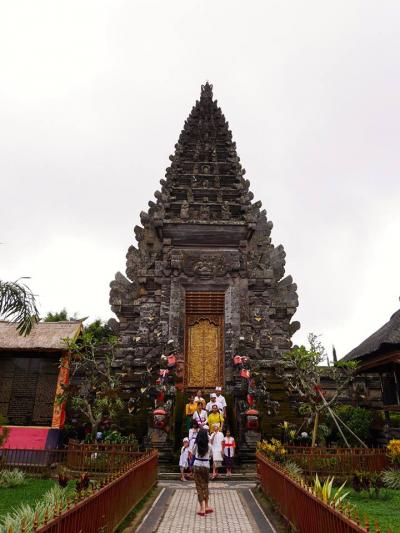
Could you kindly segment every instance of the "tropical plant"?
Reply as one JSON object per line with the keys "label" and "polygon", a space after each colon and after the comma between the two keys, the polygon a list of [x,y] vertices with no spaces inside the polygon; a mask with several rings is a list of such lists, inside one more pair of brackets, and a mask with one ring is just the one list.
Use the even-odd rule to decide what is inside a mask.
{"label": "tropical plant", "polygon": [[58,475],[58,482],[59,486],[63,488],[67,487],[70,477],[65,467],[61,467],[59,470]]}
{"label": "tropical plant", "polygon": [[26,504],[22,504],[11,511],[0,520],[0,533],[23,531],[27,533],[34,531],[34,526],[35,522],[42,524],[45,520],[51,520],[55,515],[55,513],[59,513],[66,508],[68,502],[67,497],[67,491],[57,485],[48,491],[39,501],[32,505]]}
{"label": "tropical plant", "polygon": [[340,506],[344,499],[348,496],[349,492],[343,492],[344,486],[345,488],[346,480],[336,491],[332,490],[333,488],[334,477],[329,477],[321,484],[317,473],[314,482],[313,491],[316,496],[326,503],[336,508]]}
{"label": "tropical plant", "polygon": [[[347,389],[349,384],[352,380],[356,365],[354,361],[344,363],[340,362],[329,368],[321,366],[326,358],[326,350],[316,335],[311,332],[308,337],[309,348],[296,346],[284,354],[284,361],[291,370],[283,375],[287,387],[289,392],[298,396],[299,400],[299,410],[301,414],[313,417],[314,423],[312,445],[316,444],[320,415],[327,411],[332,417],[332,409],[337,403],[343,391]],[[323,374],[335,382],[335,392],[327,399],[320,386],[321,376]]]}
{"label": "tropical plant", "polygon": [[380,491],[384,485],[382,476],[380,472],[371,472],[359,471],[354,473],[352,480],[352,487],[356,492],[360,492],[365,491],[371,496],[379,497]]}
{"label": "tropical plant", "polygon": [[295,462],[291,460],[286,460],[284,464],[285,469],[286,469],[291,476],[297,479],[303,478],[302,477],[303,473],[303,469]]}
{"label": "tropical plant", "polygon": [[394,439],[390,440],[387,446],[388,455],[391,461],[394,465],[400,465],[400,439]]}
{"label": "tropical plant", "polygon": [[[115,371],[116,362],[116,347],[117,341],[116,337],[109,337],[106,342],[96,340],[91,332],[84,332],[77,340],[65,339],[66,346],[70,354],[69,366],[71,378],[70,383],[61,383],[62,392],[57,397],[58,402],[62,403],[69,400],[73,409],[78,412],[90,423],[93,435],[97,433],[99,426],[105,418],[113,423],[124,404],[121,398],[122,386],[122,373]],[[64,360],[60,364],[66,364]]]}
{"label": "tropical plant", "polygon": [[385,487],[392,489],[400,489],[400,470],[396,469],[388,469],[382,472],[382,480]]}
{"label": "tropical plant", "polygon": [[39,314],[36,305],[35,297],[30,288],[19,280],[12,282],[4,281],[0,280],[0,317],[5,320],[9,320],[17,324],[17,330],[21,335],[25,335],[29,334],[32,328],[39,320]]}
{"label": "tropical plant", "polygon": [[282,462],[287,452],[280,440],[273,438],[269,442],[265,440],[262,441],[257,444],[258,450],[264,452],[272,461]]}
{"label": "tropical plant", "polygon": [[20,486],[26,483],[26,478],[24,472],[18,469],[14,469],[12,470],[4,470],[0,471],[0,488],[11,488],[15,487]]}

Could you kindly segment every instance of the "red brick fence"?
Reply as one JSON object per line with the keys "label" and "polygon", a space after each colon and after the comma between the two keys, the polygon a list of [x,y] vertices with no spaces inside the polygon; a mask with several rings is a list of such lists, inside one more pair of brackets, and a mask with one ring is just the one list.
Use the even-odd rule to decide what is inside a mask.
{"label": "red brick fence", "polygon": [[257,452],[257,467],[262,489],[266,496],[277,504],[279,511],[288,522],[300,533],[367,533],[370,528],[364,528],[340,512],[313,495],[307,488],[290,477],[279,464],[271,461],[262,453]]}

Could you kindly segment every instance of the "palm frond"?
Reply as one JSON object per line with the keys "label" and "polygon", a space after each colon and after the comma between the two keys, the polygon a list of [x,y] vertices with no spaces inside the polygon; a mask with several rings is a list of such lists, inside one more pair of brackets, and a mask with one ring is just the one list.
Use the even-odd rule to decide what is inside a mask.
{"label": "palm frond", "polygon": [[38,322],[39,318],[39,314],[36,305],[35,297],[30,288],[19,280],[12,282],[4,281],[0,280],[0,317],[5,320],[9,320],[16,323],[19,334],[24,336],[29,334],[34,324]]}

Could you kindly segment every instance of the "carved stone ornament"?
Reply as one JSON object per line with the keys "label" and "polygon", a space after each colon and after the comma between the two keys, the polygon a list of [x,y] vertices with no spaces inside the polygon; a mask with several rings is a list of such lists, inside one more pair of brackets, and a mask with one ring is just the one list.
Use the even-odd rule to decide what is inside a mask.
{"label": "carved stone ornament", "polygon": [[239,254],[228,254],[224,255],[203,255],[202,257],[194,256],[187,256],[183,258],[183,265],[182,269],[185,274],[191,277],[196,276],[201,278],[220,277],[224,276],[229,272],[238,271],[240,267],[239,258]]}

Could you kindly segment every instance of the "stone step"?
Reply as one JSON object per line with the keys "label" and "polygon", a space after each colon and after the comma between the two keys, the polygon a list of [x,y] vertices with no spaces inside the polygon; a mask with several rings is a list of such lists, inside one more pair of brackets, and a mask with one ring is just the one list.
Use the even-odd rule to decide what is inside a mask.
{"label": "stone step", "polygon": [[[229,477],[224,474],[219,474],[218,479],[220,481],[247,481],[258,482],[258,477],[256,471],[249,471],[245,472],[241,471],[240,472],[234,473]],[[180,479],[180,474],[177,472],[163,472],[159,471],[158,479],[165,481],[174,481]]]}

